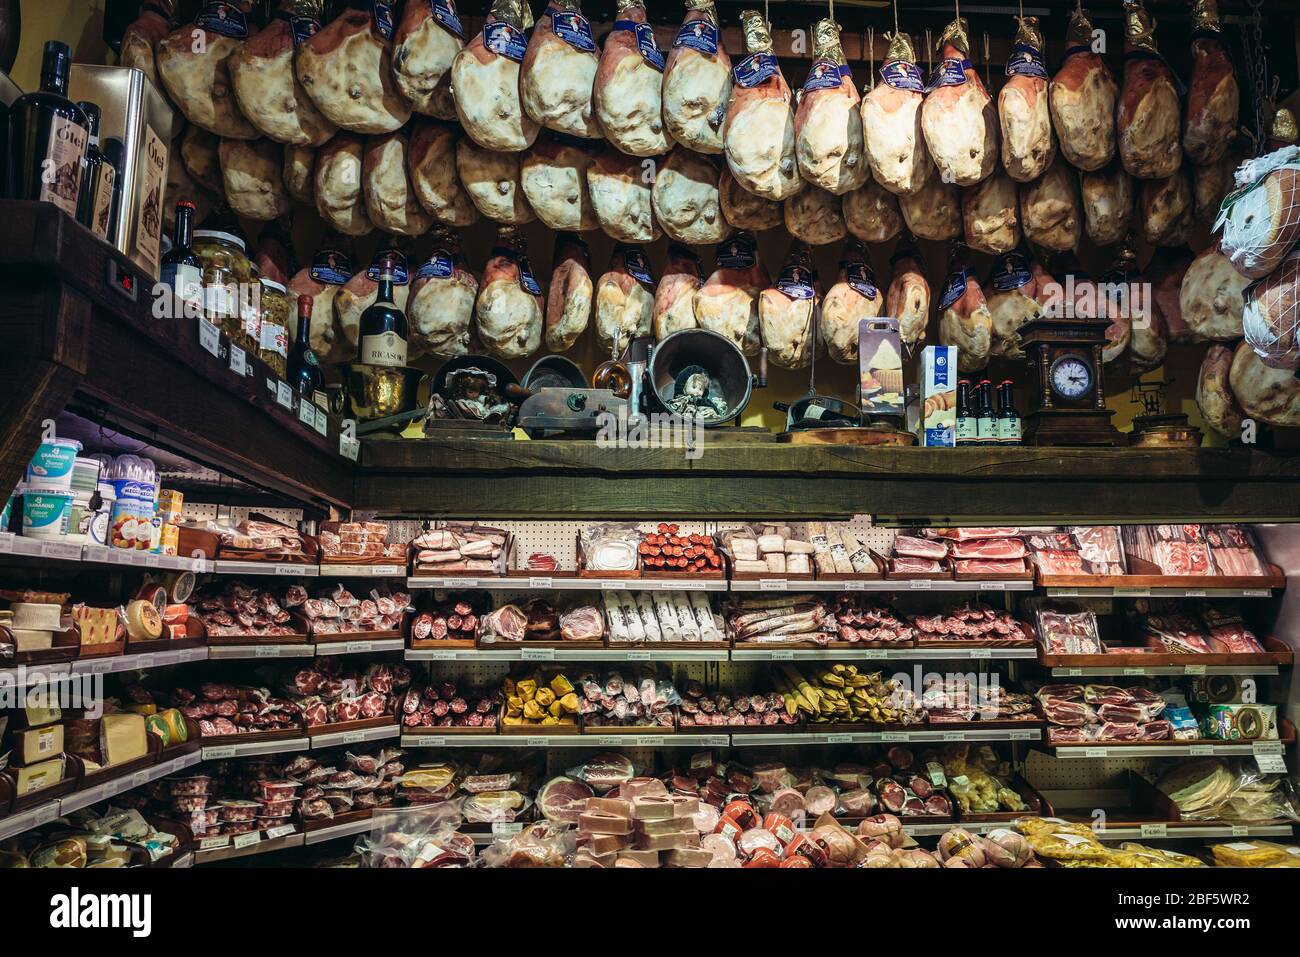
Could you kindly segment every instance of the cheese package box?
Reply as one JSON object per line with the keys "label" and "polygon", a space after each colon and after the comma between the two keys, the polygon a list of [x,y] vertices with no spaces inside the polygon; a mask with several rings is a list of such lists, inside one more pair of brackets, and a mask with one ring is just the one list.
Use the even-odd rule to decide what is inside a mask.
{"label": "cheese package box", "polygon": [[111,644],[117,639],[120,621],[117,609],[93,608],[78,604],[72,611],[72,620],[79,633],[80,643],[84,646]]}
{"label": "cheese package box", "polygon": [[144,716],[132,713],[104,715],[100,720],[100,747],[104,766],[112,766],[144,756],[148,751],[148,741]]}
{"label": "cheese package box", "polygon": [[22,796],[56,784],[63,780],[64,772],[64,757],[60,755],[49,760],[14,769],[16,796]]}
{"label": "cheese package box", "polygon": [[903,416],[905,412],[902,356],[898,320],[893,318],[879,317],[859,320],[860,407],[864,415],[894,415]]}
{"label": "cheese package box", "polygon": [[957,374],[957,350],[955,346],[927,346],[922,349],[920,371],[921,407],[919,440],[921,445],[929,447],[955,447]]}
{"label": "cheese package box", "polygon": [[16,765],[31,765],[50,760],[64,751],[64,730],[62,724],[53,724],[14,732],[13,739],[13,753],[10,760]]}

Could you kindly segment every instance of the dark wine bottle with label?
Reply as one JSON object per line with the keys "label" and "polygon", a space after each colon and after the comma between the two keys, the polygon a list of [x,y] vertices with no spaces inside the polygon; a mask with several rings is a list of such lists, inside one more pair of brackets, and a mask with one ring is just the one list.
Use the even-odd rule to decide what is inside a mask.
{"label": "dark wine bottle with label", "polygon": [[955,446],[969,446],[977,444],[977,423],[972,411],[971,386],[970,381],[962,379],[957,384],[957,401],[955,431]]}
{"label": "dark wine bottle with label", "polygon": [[83,168],[77,215],[78,221],[95,233],[99,238],[107,240],[111,223],[116,174],[116,170],[101,151],[99,134],[102,112],[97,104],[87,101],[79,101],[76,105],[81,108],[87,119],[88,140]]}
{"label": "dark wine bottle with label", "polygon": [[193,222],[196,211],[195,203],[186,200],[177,203],[175,211],[175,222],[171,248],[163,255],[160,272],[160,282],[168,287],[173,299],[173,318],[181,318],[188,314],[196,317],[202,314],[203,293],[202,286],[202,262],[192,248]]}
{"label": "dark wine bottle with label", "polygon": [[51,202],[72,216],[77,216],[83,162],[88,140],[87,119],[83,111],[66,96],[72,56],[67,45],[56,40],[45,43],[42,65],[40,90],[25,94],[14,101],[10,110],[7,144],[6,197],[15,199]]}
{"label": "dark wine bottle with label", "polygon": [[314,401],[317,392],[321,389],[323,376],[318,361],[310,346],[310,324],[313,306],[312,296],[300,295],[298,299],[296,336],[290,347],[286,363],[287,377],[290,387],[300,396],[300,400],[309,402]]}
{"label": "dark wine bottle with label", "polygon": [[108,233],[109,237],[116,236],[121,212],[123,189],[123,171],[126,165],[126,149],[122,140],[115,137],[104,138],[102,149],[106,162],[114,168],[115,172],[112,192],[110,222]]}
{"label": "dark wine bottle with label", "polygon": [[977,441],[980,446],[997,445],[997,432],[996,419],[993,407],[993,393],[991,380],[981,380],[977,387],[976,419],[977,427]]}
{"label": "dark wine bottle with label", "polygon": [[386,255],[379,264],[378,291],[376,301],[361,314],[359,326],[360,347],[358,360],[363,365],[394,367],[406,367],[408,349],[407,345],[408,329],[406,317],[394,301],[394,285],[396,274],[396,260]]}
{"label": "dark wine bottle with label", "polygon": [[998,386],[997,432],[1000,445],[1021,445],[1023,441],[1021,417],[1014,407],[1013,382],[1009,380],[1004,380]]}

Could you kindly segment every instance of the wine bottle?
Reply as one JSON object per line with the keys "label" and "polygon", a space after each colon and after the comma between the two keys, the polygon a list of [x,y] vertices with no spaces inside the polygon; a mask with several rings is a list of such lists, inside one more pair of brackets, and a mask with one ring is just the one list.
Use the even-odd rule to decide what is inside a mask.
{"label": "wine bottle", "polygon": [[300,397],[301,401],[313,401],[317,392],[321,389],[323,376],[316,357],[311,349],[309,339],[313,300],[311,296],[302,295],[298,297],[297,324],[296,335],[288,354],[286,365],[288,381],[291,387]]}
{"label": "wine bottle", "polygon": [[97,104],[87,101],[81,101],[76,104],[81,108],[87,119],[88,140],[83,168],[77,215],[78,220],[100,238],[107,240],[111,223],[116,174],[116,169],[101,150],[99,133],[101,120],[101,111]]}
{"label": "wine bottle", "polygon": [[175,307],[173,318],[180,318],[185,315],[202,316],[202,262],[192,248],[193,224],[196,208],[193,202],[185,200],[176,203],[175,222],[171,248],[163,255],[159,281],[170,289]]}
{"label": "wine bottle", "polygon": [[44,47],[40,90],[25,94],[14,101],[9,116],[6,197],[15,199],[51,202],[72,216],[77,214],[82,168],[88,138],[86,117],[83,111],[66,97],[72,51],[60,41],[48,41]]}
{"label": "wine bottle", "polygon": [[1013,382],[1005,379],[998,387],[997,433],[1000,445],[1021,445],[1023,442],[1021,417],[1014,407]]}
{"label": "wine bottle", "polygon": [[981,380],[977,387],[976,416],[977,444],[983,446],[993,445],[997,444],[996,418],[993,408],[993,396],[991,380]]}
{"label": "wine bottle", "polygon": [[376,301],[361,314],[359,325],[360,346],[359,362],[364,365],[395,367],[405,367],[408,353],[407,341],[408,329],[406,317],[394,302],[394,286],[397,264],[392,256],[384,256],[379,266],[378,291]]}
{"label": "wine bottle", "polygon": [[977,421],[972,413],[971,384],[968,380],[963,379],[958,381],[955,433],[955,446],[969,446],[978,444],[977,437]]}

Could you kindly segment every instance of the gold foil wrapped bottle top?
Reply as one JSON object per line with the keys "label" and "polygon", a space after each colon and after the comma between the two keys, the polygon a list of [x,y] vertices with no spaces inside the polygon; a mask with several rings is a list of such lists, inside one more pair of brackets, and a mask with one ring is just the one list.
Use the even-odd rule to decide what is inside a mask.
{"label": "gold foil wrapped bottle top", "polygon": [[1067,47],[1084,46],[1092,48],[1094,29],[1085,12],[1079,7],[1070,17],[1066,40]]}
{"label": "gold foil wrapped bottle top", "polygon": [[824,19],[817,22],[813,28],[813,58],[818,59],[826,59],[843,66],[847,62],[841,46],[840,38],[841,26],[832,19]]}
{"label": "gold foil wrapped bottle top", "polygon": [[885,62],[896,61],[904,61],[910,63],[915,63],[916,57],[914,46],[910,34],[901,31],[894,34],[886,34],[889,44]]}
{"label": "gold foil wrapped bottle top", "polygon": [[504,22],[511,26],[521,30],[527,29],[533,23],[530,7],[522,0],[493,0],[489,13],[498,21]]}
{"label": "gold foil wrapped bottle top", "polygon": [[1132,234],[1128,234],[1120,245],[1111,268],[1111,272],[1129,272],[1136,268],[1137,256],[1133,249],[1134,243]]}
{"label": "gold foil wrapped bottle top", "polygon": [[759,11],[755,10],[746,10],[741,15],[747,53],[772,53],[773,45],[769,26]]}
{"label": "gold foil wrapped bottle top", "polygon": [[1037,16],[1017,17],[1018,27],[1014,40],[1014,44],[1022,44],[1031,46],[1040,51],[1044,49],[1044,41]]}
{"label": "gold foil wrapped bottle top", "polygon": [[294,16],[311,18],[320,21],[323,17],[325,4],[325,0],[283,0],[280,6],[284,11]]}
{"label": "gold foil wrapped bottle top", "polygon": [[617,0],[616,7],[616,13],[620,15],[624,13],[629,9],[633,7],[640,7],[644,8],[644,3],[640,0]]}
{"label": "gold foil wrapped bottle top", "polygon": [[580,12],[580,0],[548,0],[548,7],[553,5],[563,12]]}
{"label": "gold foil wrapped bottle top", "polygon": [[1140,0],[1124,0],[1126,44],[1133,49],[1156,53],[1157,49],[1154,33],[1156,22]]}
{"label": "gold foil wrapped bottle top", "polygon": [[1294,145],[1300,137],[1300,131],[1297,127],[1296,117],[1289,108],[1281,107],[1277,111],[1273,119],[1271,129],[1271,139]]}
{"label": "gold foil wrapped bottle top", "polygon": [[941,34],[936,44],[936,49],[941,55],[945,45],[950,45],[957,49],[964,57],[969,53],[970,47],[968,21],[963,17],[957,17],[947,25]]}
{"label": "gold foil wrapped bottle top", "polygon": [[1193,0],[1193,9],[1192,13],[1193,31],[1209,31],[1217,33],[1221,30],[1220,21],[1217,4],[1217,0]]}

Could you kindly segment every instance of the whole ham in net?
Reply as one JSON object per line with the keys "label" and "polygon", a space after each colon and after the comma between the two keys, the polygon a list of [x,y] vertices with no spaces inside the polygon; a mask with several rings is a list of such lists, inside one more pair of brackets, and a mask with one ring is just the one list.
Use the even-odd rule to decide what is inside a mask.
{"label": "whole ham in net", "polygon": [[915,64],[916,57],[910,35],[901,32],[887,36],[889,47],[880,75],[882,80],[863,97],[861,108],[863,127],[866,132],[865,152],[874,179],[890,192],[900,194],[916,193],[934,171],[926,145],[921,123],[921,109],[924,98],[924,79]]}
{"label": "whole ham in net", "polygon": [[525,114],[520,97],[520,68],[527,46],[526,30],[533,25],[531,10],[523,0],[494,0],[482,29],[457,55],[451,67],[453,99],[457,116],[468,135],[483,148],[504,151],[518,151],[528,148],[536,139],[541,125]]}
{"label": "whole ham in net", "polygon": [[1247,278],[1258,279],[1272,272],[1300,240],[1300,149],[1292,144],[1241,164],[1235,175],[1237,190],[1225,200],[1214,226],[1215,233],[1221,233],[1221,249],[1240,273]]}
{"label": "whole ham in net", "polygon": [[593,105],[596,118],[606,139],[622,152],[641,157],[661,155],[671,148],[672,142],[666,133],[662,107],[663,76],[666,59],[655,43],[653,28],[647,23],[645,4],[640,0],[618,0],[614,27],[605,39],[594,84]]}
{"label": "whole ham in net", "polygon": [[228,63],[236,97],[243,114],[264,135],[282,144],[321,146],[335,133],[337,127],[324,116],[307,95],[294,72],[295,49],[312,32],[318,29],[321,3],[317,0],[283,0],[278,14],[230,55]]}
{"label": "whole ham in net", "polygon": [[1246,341],[1266,366],[1282,370],[1295,370],[1300,362],[1300,249],[1292,251],[1273,273],[1246,288],[1242,318]]}
{"label": "whole ham in net", "polygon": [[733,85],[732,65],[723,42],[714,0],[686,0],[685,18],[667,56],[662,85],[662,107],[665,126],[671,139],[686,148],[708,154],[721,154],[723,150],[723,126]]}
{"label": "whole ham in net", "polygon": [[476,330],[490,355],[504,359],[524,358],[536,352],[541,343],[544,322],[541,290],[531,272],[522,238],[516,236],[513,227],[504,226],[499,229],[493,255],[486,265],[475,308]]}
{"label": "whole ham in net", "polygon": [[936,66],[921,111],[922,126],[928,150],[941,176],[948,182],[962,187],[975,185],[992,173],[999,159],[997,109],[967,56],[970,49],[969,28],[965,18],[959,17],[948,24],[936,44],[941,60]]}
{"label": "whole ham in net", "polygon": [[771,200],[784,200],[805,186],[800,178],[795,151],[795,119],[792,94],[782,74],[774,51],[769,25],[758,11],[749,10],[741,15],[748,55],[736,64],[733,72],[736,82],[728,106],[723,132],[724,147],[728,164],[737,181],[752,192]]}
{"label": "whole ham in net", "polygon": [[412,108],[396,85],[392,71],[392,23],[386,21],[387,8],[367,6],[367,10],[349,7],[299,48],[295,64],[298,80],[324,117],[340,128],[363,134],[378,134],[396,131],[409,120]]}
{"label": "whole ham in net", "polygon": [[600,129],[593,108],[593,89],[599,61],[599,52],[588,21],[581,13],[579,0],[550,0],[534,30],[520,69],[520,96],[524,111],[534,122],[554,131],[584,138],[600,138]]}
{"label": "whole ham in net", "polygon": [[464,29],[457,12],[454,0],[427,0],[406,3],[394,37],[392,60],[394,78],[399,91],[410,102],[414,112],[446,120],[457,118],[451,88],[451,66],[464,45]]}
{"label": "whole ham in net", "polygon": [[864,140],[859,96],[840,43],[840,26],[831,19],[822,19],[813,26],[813,61],[799,99],[795,120],[796,155],[800,174],[805,181],[837,195],[841,195],[862,186],[870,172],[864,153]]}

